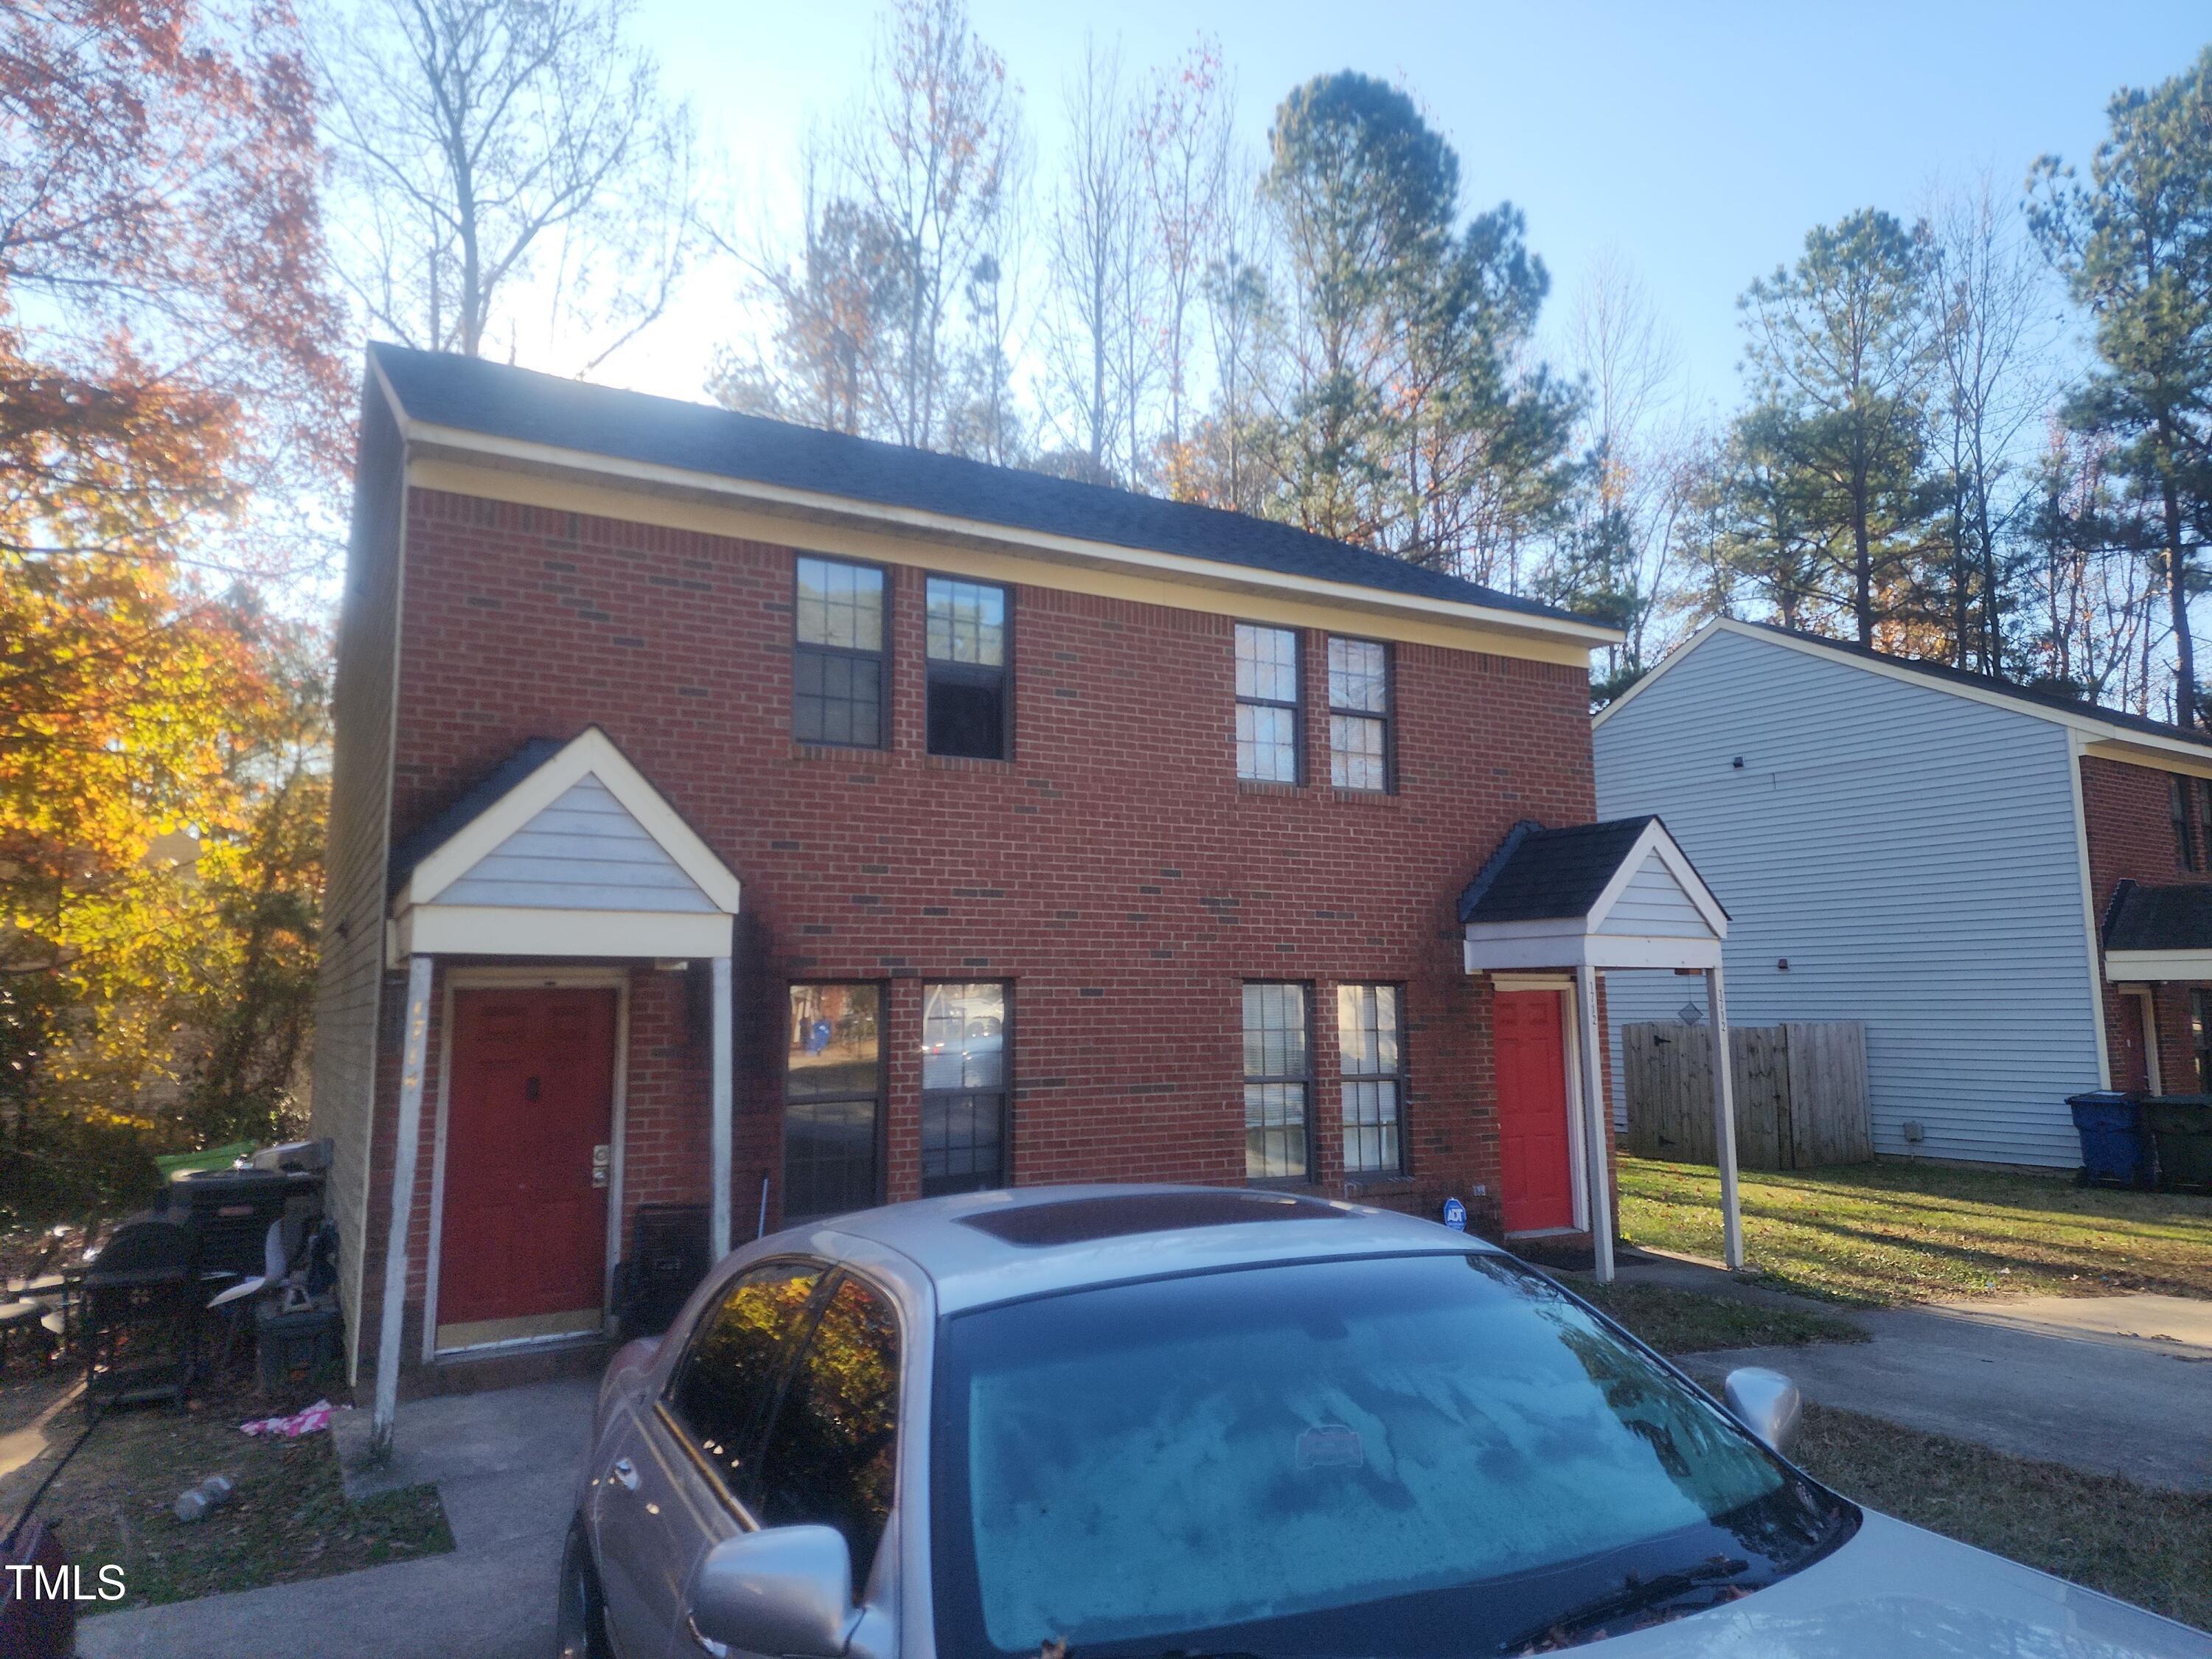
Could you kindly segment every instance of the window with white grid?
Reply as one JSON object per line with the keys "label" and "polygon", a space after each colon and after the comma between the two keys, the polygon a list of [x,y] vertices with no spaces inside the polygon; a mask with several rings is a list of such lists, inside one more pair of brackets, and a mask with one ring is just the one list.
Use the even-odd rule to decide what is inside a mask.
{"label": "window with white grid", "polygon": [[1387,647],[1379,642],[1331,636],[1328,640],[1331,778],[1335,787],[1381,792],[1389,789],[1389,724],[1390,711],[1390,678]]}
{"label": "window with white grid", "polygon": [[1297,635],[1294,630],[1240,623],[1236,627],[1237,771],[1240,780],[1291,783],[1299,781],[1298,727],[1299,685]]}
{"label": "window with white grid", "polygon": [[1243,1066],[1248,1180],[1303,1180],[1309,1172],[1307,1105],[1311,1083],[1306,988],[1295,982],[1255,982],[1243,987]]}
{"label": "window with white grid", "polygon": [[1396,1173],[1403,1168],[1401,1123],[1405,1086],[1401,992],[1395,985],[1345,985],[1338,988],[1338,1017],[1344,1163],[1347,1173]]}

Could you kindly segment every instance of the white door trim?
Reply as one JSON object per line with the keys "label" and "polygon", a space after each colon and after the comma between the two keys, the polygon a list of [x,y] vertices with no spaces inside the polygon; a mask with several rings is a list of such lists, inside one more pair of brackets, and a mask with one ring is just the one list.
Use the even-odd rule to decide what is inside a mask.
{"label": "white door trim", "polygon": [[[626,1079],[631,976],[623,968],[503,967],[451,968],[442,975],[439,1067],[421,1357],[425,1364],[441,1357],[436,1340],[452,1059],[454,1036],[454,994],[460,989],[537,988],[614,989],[617,996],[611,1079],[611,1143],[606,1259],[603,1272],[603,1307],[611,1310],[611,1273],[619,1246],[626,1121]],[[455,1349],[442,1352],[459,1354],[474,1350]]]}

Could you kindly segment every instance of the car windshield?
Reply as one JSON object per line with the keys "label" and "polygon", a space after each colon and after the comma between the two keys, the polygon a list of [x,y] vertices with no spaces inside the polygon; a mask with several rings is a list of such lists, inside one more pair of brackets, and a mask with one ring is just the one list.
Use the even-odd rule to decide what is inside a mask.
{"label": "car windshield", "polygon": [[1807,1562],[1846,1534],[1856,1511],[1792,1472],[1713,1405],[1543,1277],[1494,1255],[1435,1254],[1266,1266],[1079,1291],[955,1315],[945,1321],[937,1379],[933,1512],[940,1651],[1028,1656],[1062,1640],[1074,1659],[1199,1650],[1264,1656],[1465,1656],[1543,1638],[1554,1624],[1627,1596],[1647,1619],[1654,1583],[1703,1586],[1706,1599],[1739,1595]]}

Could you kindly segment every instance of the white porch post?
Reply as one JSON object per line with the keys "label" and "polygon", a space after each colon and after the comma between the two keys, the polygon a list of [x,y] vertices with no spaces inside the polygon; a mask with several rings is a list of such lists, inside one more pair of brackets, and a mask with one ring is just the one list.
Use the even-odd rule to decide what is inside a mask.
{"label": "white porch post", "polygon": [[1720,1173],[1724,1227],[1725,1263],[1730,1270],[1741,1270],[1745,1261],[1739,1199],[1737,1159],[1733,1109],[1732,1060],[1725,1010],[1722,969],[1716,967],[1705,970],[1713,1034],[1717,1153]]}
{"label": "white porch post", "polygon": [[1589,1182],[1588,1209],[1594,1252],[1595,1280],[1601,1285],[1612,1283],[1614,1276],[1613,1244],[1606,1132],[1607,1116],[1596,1021],[1597,981],[1595,969],[1585,963],[1577,969],[1577,1005],[1585,1126],[1586,1167]]}
{"label": "white porch post", "polygon": [[410,957],[389,1231],[386,1243],[371,1442],[372,1455],[387,1456],[393,1439],[404,1296],[408,1275],[408,1244],[418,1158],[433,957],[420,953]]}
{"label": "white porch post", "polygon": [[710,1189],[711,1193],[710,1248],[713,1257],[719,1261],[731,1249],[733,1085],[732,1080],[732,958],[726,954],[712,958]]}

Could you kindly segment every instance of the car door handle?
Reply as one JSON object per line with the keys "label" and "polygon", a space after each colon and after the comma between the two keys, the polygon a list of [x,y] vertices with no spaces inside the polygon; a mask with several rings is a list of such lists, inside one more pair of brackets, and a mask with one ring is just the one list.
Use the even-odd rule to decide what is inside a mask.
{"label": "car door handle", "polygon": [[618,1483],[628,1491],[635,1492],[639,1485],[639,1477],[633,1463],[628,1457],[617,1459],[611,1467],[608,1478],[611,1481]]}

